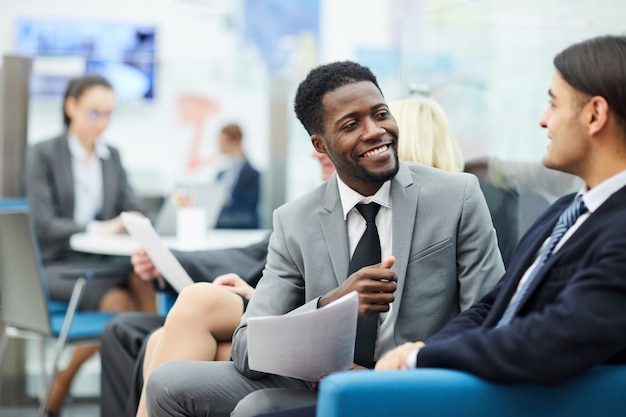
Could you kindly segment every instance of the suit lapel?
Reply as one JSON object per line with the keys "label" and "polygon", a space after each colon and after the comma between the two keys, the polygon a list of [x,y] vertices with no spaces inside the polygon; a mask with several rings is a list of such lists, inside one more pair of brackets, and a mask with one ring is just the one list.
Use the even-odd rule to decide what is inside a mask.
{"label": "suit lapel", "polygon": [[339,285],[345,281],[347,277],[350,255],[347,229],[346,222],[343,217],[343,212],[335,173],[330,180],[328,180],[322,208],[319,213],[319,217],[324,238],[326,242],[325,246],[328,250],[335,276]]}
{"label": "suit lapel", "polygon": [[[524,297],[520,302],[518,310],[522,308],[545,278],[548,273],[561,257],[566,256],[568,251],[568,244],[571,244],[575,239],[579,239],[581,234],[584,234],[587,229],[596,227],[594,225],[598,216],[593,214],[599,214],[601,217],[602,206],[591,215],[574,233],[563,245],[559,250],[548,258],[548,259],[538,272],[538,274],[529,287]],[[558,211],[555,215],[553,221],[550,222],[551,226],[547,235],[551,234],[553,228],[558,218],[571,202],[571,199],[563,207],[563,209]],[[611,205],[609,198],[604,206],[607,207]]]}
{"label": "suit lapel", "polygon": [[57,139],[57,148],[56,157],[57,159],[53,165],[53,169],[55,172],[56,189],[59,190],[59,204],[61,208],[61,212],[64,216],[72,218],[74,214],[75,199],[72,166],[72,159],[69,147],[67,136],[63,135]]}
{"label": "suit lapel", "polygon": [[520,280],[528,269],[536,259],[540,248],[545,240],[550,236],[551,232],[559,217],[562,209],[555,208],[554,212],[548,215],[543,220],[538,220],[530,226],[529,230],[518,243],[510,264],[507,269],[506,276],[506,281],[503,288],[500,292],[501,296],[497,297],[485,323],[489,327],[495,326],[508,306],[519,285]]}
{"label": "suit lapel", "polygon": [[[392,269],[396,274],[398,279],[395,297],[396,300],[393,314],[397,316],[402,298],[412,241],[415,239],[414,230],[418,207],[418,200],[420,189],[419,183],[414,182],[410,171],[405,165],[401,163],[399,172],[392,181],[391,188],[392,216],[392,253],[396,260]],[[416,235],[420,235],[418,229]]]}
{"label": "suit lapel", "polygon": [[113,158],[111,156],[105,159],[101,159],[103,187],[103,203],[101,212],[99,217],[102,219],[108,219],[113,217],[118,214],[115,208],[115,204],[119,199],[115,196],[116,190],[115,184],[117,183],[117,172],[113,165]]}

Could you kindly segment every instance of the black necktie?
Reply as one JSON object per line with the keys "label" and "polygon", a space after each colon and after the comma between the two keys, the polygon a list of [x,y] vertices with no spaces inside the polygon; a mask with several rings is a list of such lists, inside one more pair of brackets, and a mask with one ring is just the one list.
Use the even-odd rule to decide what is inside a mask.
{"label": "black necktie", "polygon": [[[366,266],[373,265],[381,262],[381,252],[380,241],[377,228],[375,223],[375,219],[380,207],[378,203],[372,203],[368,204],[359,204],[356,207],[366,221],[366,229],[356,247],[349,265],[349,275]],[[357,328],[354,359],[355,363],[368,368],[373,368],[374,362],[374,352],[377,334],[378,318],[378,314],[358,319]]]}

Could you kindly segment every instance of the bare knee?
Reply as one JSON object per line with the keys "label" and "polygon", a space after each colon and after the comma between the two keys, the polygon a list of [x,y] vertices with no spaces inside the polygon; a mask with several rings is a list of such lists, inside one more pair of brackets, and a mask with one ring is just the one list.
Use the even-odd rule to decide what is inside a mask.
{"label": "bare knee", "polygon": [[196,283],[187,287],[180,292],[174,305],[168,314],[167,320],[191,320],[209,316],[213,312],[221,307],[222,302],[220,296],[224,290],[210,283]]}
{"label": "bare knee", "polygon": [[103,311],[126,312],[135,310],[136,306],[132,297],[128,290],[116,287],[107,291],[102,298],[99,304],[99,310]]}
{"label": "bare knee", "polygon": [[161,340],[163,333],[163,327],[161,327],[153,332],[149,337],[148,340],[146,347],[146,357],[151,356],[153,349],[154,351],[154,346]]}

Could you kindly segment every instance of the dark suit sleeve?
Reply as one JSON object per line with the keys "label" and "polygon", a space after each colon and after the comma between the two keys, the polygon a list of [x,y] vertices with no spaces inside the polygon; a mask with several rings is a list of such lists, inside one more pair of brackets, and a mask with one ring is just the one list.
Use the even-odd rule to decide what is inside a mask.
{"label": "dark suit sleeve", "polygon": [[[234,273],[240,276],[253,287],[257,284],[266,261],[269,237],[267,237],[260,242],[241,248],[230,248],[226,249],[188,252],[180,251],[172,251],[183,267],[195,282],[212,282],[217,276],[229,273]],[[174,291],[169,285],[165,290],[170,291]]]}
{"label": "dark suit sleeve", "polygon": [[417,367],[441,367],[469,372],[482,378],[501,383],[536,383],[548,385],[558,384],[598,364],[615,361],[617,357],[623,361],[626,356],[626,265],[623,258],[626,251],[626,237],[621,232],[611,231],[612,236],[602,239],[600,243],[579,242],[578,260],[551,269],[536,297],[543,297],[542,306],[515,317],[510,324],[497,329],[492,326],[478,326],[469,324],[481,319],[477,316],[472,318],[472,313],[483,314],[479,311],[470,311],[454,321],[419,351]]}
{"label": "dark suit sleeve", "polygon": [[[60,212],[60,192],[55,185],[54,165],[56,160],[54,142],[44,142],[29,148],[27,155],[27,160],[25,168],[25,177],[26,195],[29,202],[30,214],[34,222],[40,242],[44,246],[49,242],[56,242],[68,239],[72,234],[85,231],[85,227],[74,222],[73,218],[62,216]],[[68,187],[73,186],[69,183]]]}
{"label": "dark suit sleeve", "polygon": [[465,331],[478,328],[481,326],[490,311],[494,301],[502,287],[502,280],[488,293],[468,309],[462,312],[452,321],[437,333],[426,340],[425,343],[428,345],[439,340],[444,340]]}

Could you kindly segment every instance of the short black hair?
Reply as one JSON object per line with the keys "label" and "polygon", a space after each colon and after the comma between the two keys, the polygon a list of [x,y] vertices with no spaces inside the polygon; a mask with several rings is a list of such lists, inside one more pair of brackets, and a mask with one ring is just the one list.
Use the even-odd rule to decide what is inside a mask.
{"label": "short black hair", "polygon": [[555,67],[566,82],[576,90],[588,96],[601,96],[607,101],[610,110],[615,116],[624,134],[626,135],[626,36],[605,35],[589,39],[570,46],[558,54],[554,60]]}
{"label": "short black hair", "polygon": [[294,105],[294,109],[297,117],[310,135],[322,133],[323,129],[323,124],[324,110],[322,99],[324,95],[346,85],[358,82],[367,81],[372,82],[378,89],[382,93],[375,76],[370,69],[352,61],[340,61],[319,66],[310,71],[305,80],[301,82],[297,90]]}
{"label": "short black hair", "polygon": [[68,98],[72,97],[77,100],[89,89],[96,86],[100,86],[109,89],[113,91],[113,88],[110,82],[102,76],[95,74],[88,74],[71,79],[69,82],[64,95],[62,107],[63,117],[63,121],[66,128],[68,128],[71,121],[65,110],[65,104]]}

